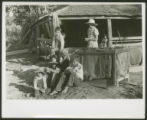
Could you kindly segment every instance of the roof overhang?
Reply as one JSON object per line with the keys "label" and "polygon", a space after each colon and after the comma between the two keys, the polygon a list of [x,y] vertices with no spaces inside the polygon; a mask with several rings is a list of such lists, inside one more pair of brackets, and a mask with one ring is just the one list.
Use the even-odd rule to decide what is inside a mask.
{"label": "roof overhang", "polygon": [[141,16],[59,16],[59,19],[64,20],[77,20],[84,19],[88,19],[92,18],[93,19],[141,19]]}

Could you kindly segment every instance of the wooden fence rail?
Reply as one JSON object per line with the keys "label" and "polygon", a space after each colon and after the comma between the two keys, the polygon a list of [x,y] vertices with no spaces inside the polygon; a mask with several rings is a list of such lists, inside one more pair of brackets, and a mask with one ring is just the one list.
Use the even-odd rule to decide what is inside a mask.
{"label": "wooden fence rail", "polygon": [[17,55],[15,54],[27,53],[31,52],[30,49],[25,49],[21,50],[17,50],[9,52],[6,52],[6,56]]}

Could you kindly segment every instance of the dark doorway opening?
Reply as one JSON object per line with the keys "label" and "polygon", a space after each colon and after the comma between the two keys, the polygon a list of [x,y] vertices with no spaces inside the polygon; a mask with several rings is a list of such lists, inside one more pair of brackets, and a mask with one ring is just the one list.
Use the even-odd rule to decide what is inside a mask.
{"label": "dark doorway opening", "polygon": [[99,31],[99,35],[98,42],[100,44],[102,40],[102,39],[104,36],[105,35],[109,36],[108,35],[108,31],[107,20],[105,19],[98,19],[94,21],[99,25],[97,27]]}
{"label": "dark doorway opening", "polygon": [[121,38],[122,37],[129,37],[138,36],[142,36],[142,23],[141,19],[123,19],[115,20],[117,19],[112,19],[112,36],[114,37],[118,37],[120,33]]}
{"label": "dark doorway opening", "polygon": [[[81,20],[77,19],[79,20],[63,20],[62,23],[62,27],[61,25],[62,30],[65,34],[66,35],[65,40],[65,47],[85,47],[87,46],[87,42],[84,41],[84,38],[87,37],[87,32],[88,26],[89,25],[85,24],[88,20],[89,19],[85,20],[87,19],[79,19]],[[103,19],[103,20],[101,19],[99,20],[95,20],[98,25],[97,27],[99,31],[99,39],[98,43],[100,43],[102,38],[104,34],[107,34],[107,21]]]}

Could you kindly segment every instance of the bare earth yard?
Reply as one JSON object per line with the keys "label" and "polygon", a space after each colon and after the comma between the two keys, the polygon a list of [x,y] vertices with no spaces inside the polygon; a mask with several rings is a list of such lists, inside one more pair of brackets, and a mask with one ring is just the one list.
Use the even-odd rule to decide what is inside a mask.
{"label": "bare earth yard", "polygon": [[[68,93],[65,94],[61,93],[57,95],[53,96],[48,95],[41,98],[48,99],[104,99],[108,98],[111,99],[115,99],[132,98],[130,99],[137,98],[142,98],[142,69],[141,65],[136,67],[130,67],[130,81],[128,84],[125,80],[121,82],[119,87],[113,86],[109,86],[106,88],[102,88],[104,87],[97,86],[98,83],[103,81],[84,81],[80,87],[74,87],[69,89]],[[6,74],[7,86],[7,90],[6,94],[8,99],[36,99],[34,96],[33,81],[35,69],[43,65],[43,62],[36,62],[36,55],[30,54],[23,54],[21,55],[17,55],[9,57],[7,57],[6,66]],[[105,85],[105,81],[104,83],[100,83]]]}

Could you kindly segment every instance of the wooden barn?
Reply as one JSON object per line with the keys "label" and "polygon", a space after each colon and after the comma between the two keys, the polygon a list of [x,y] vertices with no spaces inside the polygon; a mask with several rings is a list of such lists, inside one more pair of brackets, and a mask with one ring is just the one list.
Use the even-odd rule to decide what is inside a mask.
{"label": "wooden barn", "polygon": [[66,42],[66,47],[85,47],[84,37],[86,36],[86,32],[87,28],[85,22],[87,22],[89,18],[91,18],[95,19],[95,20],[98,25],[99,33],[100,31],[99,38],[99,44],[104,34],[108,35],[109,40],[112,40],[114,44],[117,43],[122,43],[125,45],[133,45],[137,43],[137,44],[142,42],[142,18],[141,5],[133,5],[125,4],[121,5],[117,4],[119,5],[71,5],[63,7],[63,8],[53,12],[53,14],[49,14],[42,17],[35,23],[30,28],[24,37],[22,41],[25,41],[22,43],[30,44],[34,43],[37,39],[35,38],[41,37],[42,33],[43,34],[45,39],[46,38],[52,39],[52,37],[54,32],[55,24],[54,15],[55,13],[55,20],[57,16],[60,21],[61,21],[61,25],[62,29],[66,36],[65,40]]}
{"label": "wooden barn", "polygon": [[[62,29],[66,36],[65,39],[65,47],[72,51],[79,48],[80,61],[83,65],[84,69],[84,74],[85,78],[91,77],[94,79],[107,79],[107,83],[118,85],[119,81],[124,79],[129,78],[129,70],[130,60],[129,50],[124,46],[129,46],[139,44],[141,44],[142,40],[142,18],[141,5],[131,5],[127,4],[119,5],[120,4],[114,5],[72,5],[66,6],[59,10],[55,11],[52,13],[44,16],[40,18],[37,22],[32,25],[23,39],[24,43],[29,43],[30,46],[37,48],[38,55],[40,55],[41,51],[47,52],[47,45],[50,45],[54,32],[55,27],[60,25]],[[87,49],[84,40],[86,34],[87,26],[85,23],[91,18],[95,19],[95,20],[98,25],[99,35],[99,43],[100,43],[104,34],[108,35],[108,40],[111,41],[115,45],[119,45],[123,46],[122,48],[104,49]],[[46,43],[41,46],[40,42]]]}
{"label": "wooden barn", "polygon": [[87,27],[84,23],[88,21],[89,18],[93,18],[95,19],[97,24],[98,24],[98,28],[100,33],[99,36],[99,44],[104,34],[108,34],[109,40],[111,40],[115,43],[118,39],[120,44],[120,42],[127,43],[138,43],[142,41],[142,30],[141,26],[142,22],[141,15],[141,6],[139,5],[71,5],[73,6],[68,6],[58,11],[57,12],[58,15],[62,22],[62,25],[63,29],[67,35],[66,39],[67,45],[68,46],[84,47],[84,41],[83,39],[86,33],[86,27]]}

